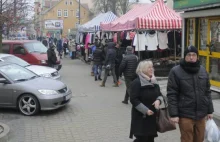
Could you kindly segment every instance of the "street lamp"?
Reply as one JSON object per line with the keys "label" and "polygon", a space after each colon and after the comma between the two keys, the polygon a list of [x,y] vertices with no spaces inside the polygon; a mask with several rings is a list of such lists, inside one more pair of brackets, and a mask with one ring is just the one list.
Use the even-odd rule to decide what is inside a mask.
{"label": "street lamp", "polygon": [[80,26],[80,18],[81,14],[80,16],[80,10],[81,4],[80,0],[77,2],[79,2],[79,6],[78,10],[79,8],[78,15],[78,23]]}

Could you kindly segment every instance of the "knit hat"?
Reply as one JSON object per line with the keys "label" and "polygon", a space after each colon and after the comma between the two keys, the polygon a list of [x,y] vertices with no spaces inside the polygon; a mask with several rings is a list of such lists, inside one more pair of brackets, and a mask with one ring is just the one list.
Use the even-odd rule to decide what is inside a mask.
{"label": "knit hat", "polygon": [[134,49],[130,46],[127,46],[126,51],[130,51],[130,52]]}
{"label": "knit hat", "polygon": [[192,46],[187,47],[184,52],[184,59],[189,52],[193,52],[197,54],[198,56],[198,49],[194,46],[190,45]]}

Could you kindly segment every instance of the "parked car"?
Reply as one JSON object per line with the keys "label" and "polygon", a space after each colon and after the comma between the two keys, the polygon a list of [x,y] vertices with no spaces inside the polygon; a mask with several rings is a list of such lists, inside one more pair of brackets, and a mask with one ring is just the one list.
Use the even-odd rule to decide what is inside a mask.
{"label": "parked car", "polygon": [[22,59],[17,57],[13,55],[7,54],[0,54],[0,62],[9,62],[17,64],[30,70],[40,76],[45,77],[51,78],[59,80],[61,79],[61,77],[59,73],[56,69],[49,67],[36,65],[32,65],[28,63]]}
{"label": "parked car", "polygon": [[[24,60],[30,64],[35,65],[41,65],[45,66],[49,65],[47,63],[48,58],[47,55],[47,47],[44,46],[41,42],[33,40],[3,40],[2,48],[2,52],[8,54],[12,54]],[[58,57],[57,65],[58,64],[60,64],[60,61]]]}
{"label": "parked car", "polygon": [[48,78],[38,76],[38,75],[23,67],[16,64],[1,62],[0,65],[0,107],[4,107],[17,108],[19,109],[21,113],[28,116],[37,114],[41,110],[50,110],[57,109],[69,103],[72,97],[72,93],[70,89],[65,84],[60,81]]}

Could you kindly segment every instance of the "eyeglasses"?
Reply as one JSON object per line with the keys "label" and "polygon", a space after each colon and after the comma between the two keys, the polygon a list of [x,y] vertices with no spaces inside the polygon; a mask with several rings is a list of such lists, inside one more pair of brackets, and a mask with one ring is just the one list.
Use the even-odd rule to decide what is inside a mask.
{"label": "eyeglasses", "polygon": [[196,53],[192,54],[189,53],[185,56],[190,57],[197,57],[197,54]]}

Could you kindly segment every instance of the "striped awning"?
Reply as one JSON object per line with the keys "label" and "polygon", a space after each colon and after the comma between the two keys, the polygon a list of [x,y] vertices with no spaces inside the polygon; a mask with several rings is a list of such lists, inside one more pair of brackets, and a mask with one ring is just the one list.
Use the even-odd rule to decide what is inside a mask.
{"label": "striped awning", "polygon": [[118,17],[115,14],[110,11],[106,13],[101,13],[90,21],[78,27],[78,31],[81,32],[95,32],[100,30],[100,23],[103,22],[110,22],[116,19]]}
{"label": "striped awning", "polygon": [[134,21],[130,21],[131,23],[136,24],[136,28],[139,29],[156,29],[160,30],[171,29],[181,29],[182,23],[182,19],[179,14],[178,14],[173,10],[168,7],[164,4],[163,0],[157,0],[147,12],[142,14],[136,19]]}
{"label": "striped awning", "polygon": [[107,23],[101,23],[101,30],[106,31],[122,31],[126,30],[145,29],[165,30],[176,29],[181,29],[182,20],[179,14],[178,14],[173,10],[168,7],[164,4],[163,0],[157,0],[157,1],[151,4],[140,4],[135,6],[129,11],[124,15],[114,21]]}

